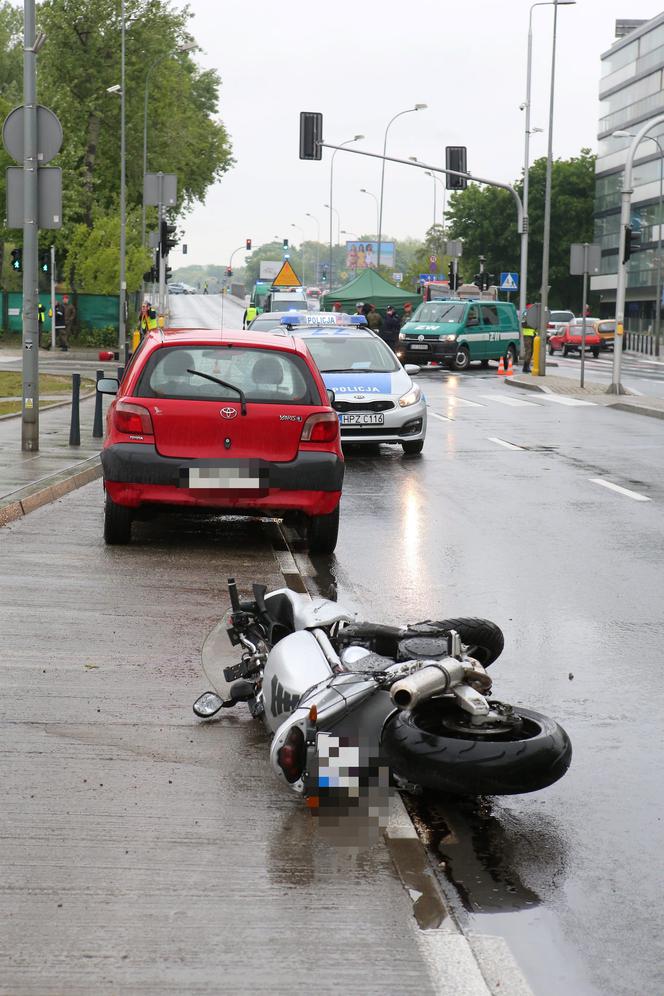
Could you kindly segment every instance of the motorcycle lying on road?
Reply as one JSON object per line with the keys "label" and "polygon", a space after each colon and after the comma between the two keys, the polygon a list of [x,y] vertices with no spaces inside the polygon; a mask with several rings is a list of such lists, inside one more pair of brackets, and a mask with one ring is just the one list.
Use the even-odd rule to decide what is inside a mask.
{"label": "motorcycle lying on road", "polygon": [[[234,579],[228,579],[231,609],[209,635],[202,650],[203,669],[213,688],[199,697],[192,708],[203,720],[245,701],[254,717],[262,719],[273,738],[269,757],[274,771],[297,793],[315,799],[328,790],[361,784],[362,773],[388,768],[394,783],[401,788],[462,796],[521,794],[542,789],[560,779],[570,765],[572,748],[566,732],[553,720],[537,712],[490,698],[492,681],[486,670],[501,654],[505,640],[499,627],[488,620],[469,618],[431,620],[399,627],[356,621],[336,603],[282,588],[268,593],[266,586],[253,584],[253,600],[241,601]],[[240,661],[229,663],[229,646],[241,649]]]}

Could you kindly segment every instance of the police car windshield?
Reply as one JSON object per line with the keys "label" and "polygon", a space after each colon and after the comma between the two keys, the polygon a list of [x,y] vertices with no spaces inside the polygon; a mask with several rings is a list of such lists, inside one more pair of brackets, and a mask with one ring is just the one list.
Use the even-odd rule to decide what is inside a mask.
{"label": "police car windshield", "polygon": [[459,303],[441,302],[431,302],[422,304],[417,310],[412,319],[420,322],[443,323],[458,323],[463,320],[464,310],[464,305]]}
{"label": "police car windshield", "polygon": [[329,337],[306,337],[307,345],[321,373],[364,371],[378,373],[394,372],[399,369],[399,364],[390,348],[379,339],[368,336],[341,336],[336,334]]}

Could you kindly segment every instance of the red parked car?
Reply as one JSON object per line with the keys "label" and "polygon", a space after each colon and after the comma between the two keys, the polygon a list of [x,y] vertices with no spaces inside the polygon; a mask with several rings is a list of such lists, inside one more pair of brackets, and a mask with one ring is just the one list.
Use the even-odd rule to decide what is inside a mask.
{"label": "red parked car", "polygon": [[166,507],[289,518],[308,538],[311,551],[331,553],[336,545],[344,465],[339,436],[339,420],[315,363],[302,339],[288,335],[184,330],[156,330],[147,334],[132,358],[121,382],[109,378],[99,381],[98,391],[116,395],[107,412],[107,433],[101,456],[105,491],[105,540],[109,545],[130,543],[132,520]]}
{"label": "red parked car", "polygon": [[[558,350],[562,351],[563,356],[567,356],[571,352],[581,353],[582,343],[582,328],[578,319],[573,323],[567,324],[553,333],[548,340],[548,351],[551,356]],[[591,352],[596,359],[599,355],[601,344],[601,340],[594,325],[588,320],[586,326],[586,350]]]}

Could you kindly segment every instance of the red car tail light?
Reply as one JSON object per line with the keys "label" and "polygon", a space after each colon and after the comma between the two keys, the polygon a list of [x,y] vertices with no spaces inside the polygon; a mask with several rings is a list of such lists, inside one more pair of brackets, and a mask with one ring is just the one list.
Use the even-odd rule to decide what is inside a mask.
{"label": "red car tail light", "polygon": [[118,401],[114,411],[114,426],[117,431],[128,434],[153,435],[153,428],[150,411],[142,406],[122,401]]}
{"label": "red car tail light", "polygon": [[301,441],[308,442],[332,443],[336,440],[339,434],[339,419],[337,414],[333,412],[322,412],[310,415],[305,422],[302,430]]}

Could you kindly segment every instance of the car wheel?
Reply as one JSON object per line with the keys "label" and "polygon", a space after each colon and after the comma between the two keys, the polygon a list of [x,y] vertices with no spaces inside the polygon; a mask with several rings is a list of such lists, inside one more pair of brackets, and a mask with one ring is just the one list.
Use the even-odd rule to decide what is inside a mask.
{"label": "car wheel", "polygon": [[311,517],[309,521],[308,536],[309,550],[313,553],[330,554],[334,551],[337,542],[339,525],[339,505],[332,513]]}
{"label": "car wheel", "polygon": [[508,347],[505,356],[505,361],[508,366],[511,358],[513,364],[517,363],[517,350],[512,342]]}
{"label": "car wheel", "polygon": [[417,455],[421,453],[424,445],[424,439],[409,441],[405,441],[401,443],[405,455]]}
{"label": "car wheel", "polygon": [[104,520],[104,540],[107,545],[125,545],[130,543],[131,538],[132,510],[124,506],[116,504],[106,492]]}
{"label": "car wheel", "polygon": [[598,358],[599,356],[599,349],[593,349],[592,352],[592,354],[594,358]]}
{"label": "car wheel", "polygon": [[454,369],[458,371],[466,370],[470,364],[470,354],[468,348],[465,346],[459,346],[453,362]]}

